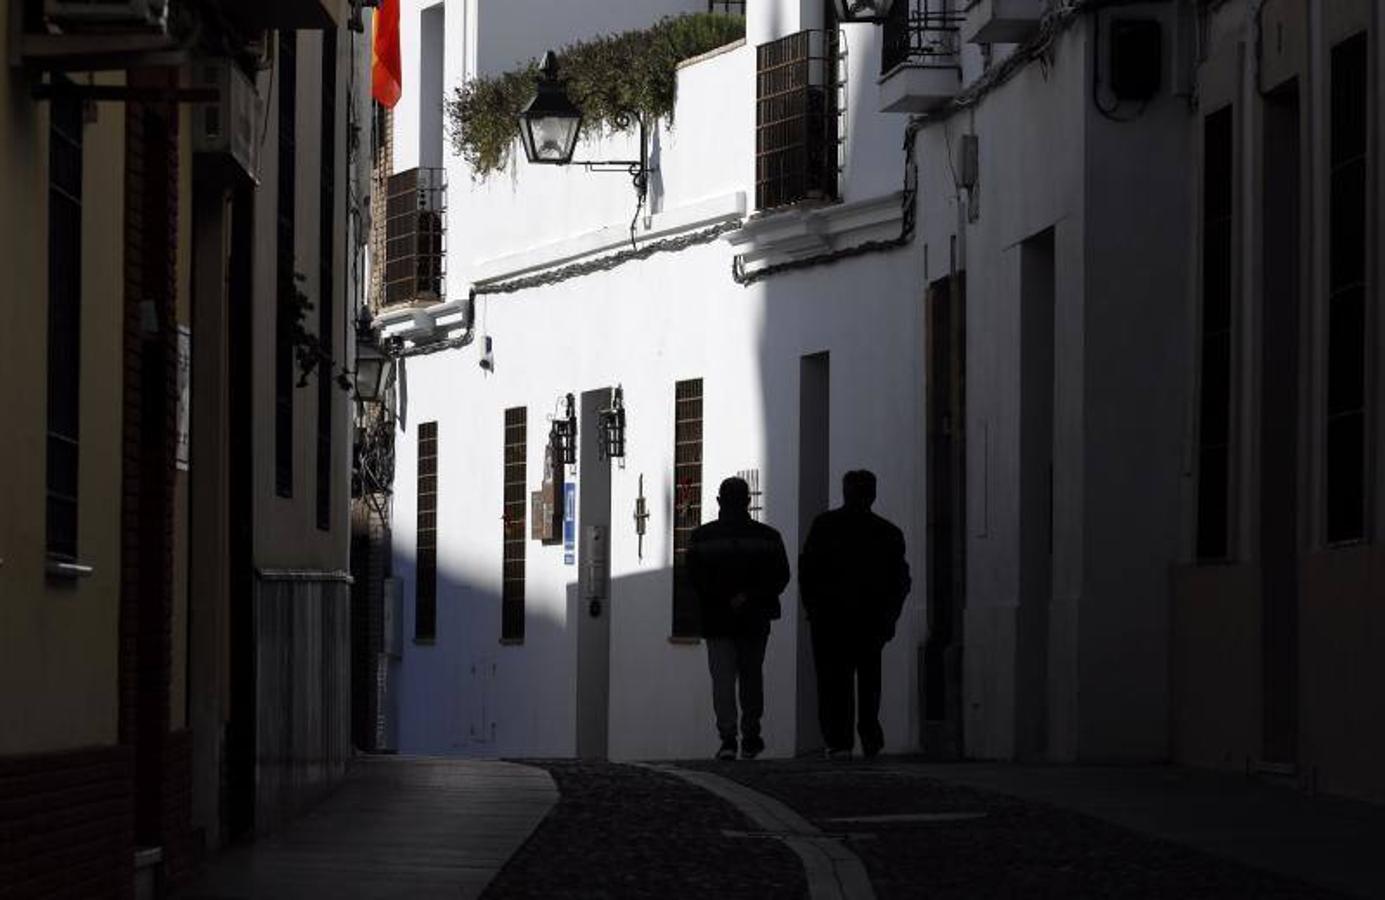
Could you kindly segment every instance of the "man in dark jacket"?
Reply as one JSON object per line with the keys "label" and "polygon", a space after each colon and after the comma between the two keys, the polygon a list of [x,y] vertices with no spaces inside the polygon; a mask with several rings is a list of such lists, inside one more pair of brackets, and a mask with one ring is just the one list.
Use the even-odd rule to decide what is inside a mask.
{"label": "man in dark jacket", "polygon": [[706,643],[713,688],[714,710],[721,743],[717,759],[736,759],[737,748],[737,687],[740,701],[739,748],[743,758],[754,758],[765,748],[759,725],[763,711],[762,665],[771,621],[781,616],[779,598],[789,579],[789,568],[782,540],[777,530],[752,520],[749,513],[749,489],[745,480],[734,477],[723,480],[718,493],[719,515],[716,521],[699,526],[691,535],[687,555],[688,574],[699,601],[702,635]]}
{"label": "man in dark jacket", "polygon": [[854,742],[852,732],[854,677],[857,727],[864,756],[874,757],[883,745],[883,732],[878,719],[881,683],[881,650],[894,634],[895,624],[911,585],[902,531],[870,510],[876,495],[876,476],[867,470],[848,471],[843,478],[843,507],[820,514],[812,524],[800,558],[799,575],[800,593],[810,622],[817,679],[820,726],[829,757],[849,759]]}

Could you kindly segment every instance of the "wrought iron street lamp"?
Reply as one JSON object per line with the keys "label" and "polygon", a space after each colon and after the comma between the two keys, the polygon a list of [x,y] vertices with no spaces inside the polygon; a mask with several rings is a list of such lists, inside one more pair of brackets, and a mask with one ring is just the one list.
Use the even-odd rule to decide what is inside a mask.
{"label": "wrought iron street lamp", "polygon": [[376,337],[371,316],[367,309],[362,308],[357,320],[357,347],[354,380],[355,392],[358,399],[367,403],[377,403],[381,401],[384,387],[394,361],[382,350]]}
{"label": "wrought iron street lamp", "polygon": [[568,392],[563,399],[564,413],[563,417],[553,419],[550,431],[550,441],[564,464],[575,465],[577,457],[578,422],[574,395]]}
{"label": "wrought iron street lamp", "polygon": [[838,21],[844,23],[865,23],[880,24],[885,23],[895,0],[834,0]]}
{"label": "wrought iron street lamp", "polygon": [[628,128],[633,120],[638,123],[640,154],[639,160],[607,160],[575,161],[573,157],[582,122],[581,111],[567,94],[564,84],[557,76],[557,56],[550,50],[545,53],[535,95],[519,114],[521,139],[528,161],[535,164],[560,165],[579,164],[591,172],[622,171],[628,173],[642,202],[646,194],[649,174],[647,125],[642,115],[629,113],[616,116],[615,125],[622,130]]}

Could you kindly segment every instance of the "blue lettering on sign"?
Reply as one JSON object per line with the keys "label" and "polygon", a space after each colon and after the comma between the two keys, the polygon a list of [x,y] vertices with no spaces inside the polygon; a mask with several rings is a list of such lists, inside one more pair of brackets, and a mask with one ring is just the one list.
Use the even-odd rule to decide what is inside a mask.
{"label": "blue lettering on sign", "polygon": [[563,530],[564,552],[564,565],[575,565],[575,524],[576,484],[568,481],[564,486],[564,507]]}

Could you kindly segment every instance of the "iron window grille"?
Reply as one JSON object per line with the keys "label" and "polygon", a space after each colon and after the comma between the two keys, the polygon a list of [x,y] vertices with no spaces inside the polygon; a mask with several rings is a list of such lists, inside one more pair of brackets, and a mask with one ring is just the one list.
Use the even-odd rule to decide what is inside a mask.
{"label": "iron window grille", "polygon": [[54,99],[50,118],[48,256],[46,543],[48,556],[64,561],[76,560],[78,545],[79,427],[80,418],[82,201],[83,124],[81,103],[75,99]]}
{"label": "iron window grille", "polygon": [[1227,106],[1208,115],[1204,124],[1204,146],[1202,246],[1202,298],[1200,356],[1196,555],[1200,561],[1224,560],[1230,553],[1232,376],[1233,324],[1234,130],[1234,108]]}
{"label": "iron window grille", "polygon": [[745,14],[746,0],[708,0],[708,12],[742,16]]}
{"label": "iron window grille", "polygon": [[832,201],[838,199],[838,177],[840,151],[843,78],[839,50],[838,30],[803,30],[757,47],[756,202],[756,209],[765,210],[808,200]]}
{"label": "iron window grille", "polygon": [[[323,32],[321,76],[320,146],[322,150],[319,192],[319,260],[318,337],[330,347],[335,343],[335,308],[336,165],[337,129],[336,105],[337,87],[337,31],[328,29]],[[317,371],[317,402],[315,511],[317,529],[329,530],[331,526],[332,498],[332,479],[334,459],[333,393],[335,383],[330,366],[320,365]]]}
{"label": "iron window grille", "polygon": [[881,58],[881,73],[886,74],[901,66],[960,69],[961,34],[960,29],[964,15],[953,10],[951,0],[902,0],[892,6],[889,17],[883,27]]}
{"label": "iron window grille", "polygon": [[434,641],[436,636],[438,474],[438,430],[436,422],[426,422],[419,425],[417,436],[417,511],[415,597],[415,641]]}
{"label": "iron window grille", "polygon": [[445,297],[445,233],[446,193],[445,170],[438,168],[415,168],[390,176],[387,187],[386,218],[386,260],[384,278],[384,305],[438,302]]}
{"label": "iron window grille", "polygon": [[296,314],[295,301],[298,287],[295,252],[297,168],[296,164],[297,76],[296,31],[280,33],[278,49],[278,159],[276,197],[276,276],[278,285],[275,356],[275,488],[277,496],[292,497],[294,484],[294,393],[295,387],[293,329]]}
{"label": "iron window grille", "polygon": [[675,388],[675,457],[674,461],[675,501],[673,521],[673,600],[672,633],[673,637],[696,637],[700,631],[697,600],[686,567],[687,552],[692,532],[701,524],[703,429],[703,384],[701,378],[676,382]]}
{"label": "iron window grille", "polygon": [[1327,371],[1325,455],[1326,498],[1325,530],[1328,543],[1352,542],[1367,537],[1369,418],[1367,412],[1369,349],[1374,326],[1368,305],[1369,254],[1368,249],[1369,145],[1370,105],[1368,40],[1364,32],[1338,43],[1331,51],[1330,76],[1330,164]]}
{"label": "iron window grille", "polygon": [[525,628],[525,577],[526,503],[527,410],[524,406],[505,410],[504,418],[502,597],[501,640],[523,641]]}
{"label": "iron window grille", "polygon": [[737,476],[746,481],[749,491],[750,504],[748,510],[752,519],[758,522],[763,520],[763,492],[760,482],[760,470],[756,468],[737,471]]}

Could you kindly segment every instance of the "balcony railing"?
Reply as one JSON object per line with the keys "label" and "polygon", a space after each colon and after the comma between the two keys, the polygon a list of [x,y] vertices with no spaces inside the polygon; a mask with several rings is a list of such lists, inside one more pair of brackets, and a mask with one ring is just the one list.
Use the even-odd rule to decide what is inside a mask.
{"label": "balcony railing", "polygon": [[951,0],[909,0],[893,6],[889,20],[885,23],[881,59],[881,73],[886,74],[902,65],[929,68],[960,68],[961,29],[965,16],[954,10]]}
{"label": "balcony railing", "polygon": [[837,184],[842,82],[837,31],[807,30],[758,46],[757,55],[756,209],[764,210],[805,200],[836,200]]}
{"label": "balcony railing", "polygon": [[387,189],[386,214],[386,255],[384,279],[384,304],[391,305],[439,301],[445,297],[445,232],[446,190],[444,169],[436,168],[416,168],[390,176]]}

